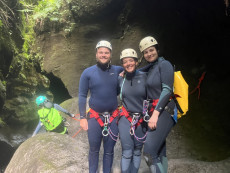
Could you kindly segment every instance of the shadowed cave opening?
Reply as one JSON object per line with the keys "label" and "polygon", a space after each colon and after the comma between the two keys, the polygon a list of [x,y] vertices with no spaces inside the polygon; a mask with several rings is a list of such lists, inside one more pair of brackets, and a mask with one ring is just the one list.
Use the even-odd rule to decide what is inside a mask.
{"label": "shadowed cave opening", "polygon": [[53,96],[53,102],[59,104],[71,98],[72,98],[69,94],[68,90],[67,89],[61,79],[53,75],[53,73],[48,73],[50,74],[45,74],[45,75],[50,81],[50,85],[49,90],[52,92]]}

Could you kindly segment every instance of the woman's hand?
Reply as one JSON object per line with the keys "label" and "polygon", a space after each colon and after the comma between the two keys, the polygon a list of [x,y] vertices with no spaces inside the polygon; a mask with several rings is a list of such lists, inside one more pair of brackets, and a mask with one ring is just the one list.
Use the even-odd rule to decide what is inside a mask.
{"label": "woman's hand", "polygon": [[122,71],[119,75],[119,76],[124,77],[124,75],[125,71]]}
{"label": "woman's hand", "polygon": [[80,121],[80,125],[82,128],[82,129],[86,131],[87,129],[88,131],[88,123],[87,119],[81,119]]}
{"label": "woman's hand", "polygon": [[149,120],[148,125],[151,130],[153,130],[157,128],[158,117],[159,117],[160,112],[159,112],[156,110],[155,109],[150,119]]}

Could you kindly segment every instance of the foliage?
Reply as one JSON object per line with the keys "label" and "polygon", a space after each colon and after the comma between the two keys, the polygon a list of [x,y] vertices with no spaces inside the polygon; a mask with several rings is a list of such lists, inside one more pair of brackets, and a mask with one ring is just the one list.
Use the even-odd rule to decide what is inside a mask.
{"label": "foliage", "polygon": [[3,24],[6,28],[9,28],[11,25],[9,21],[10,19],[11,21],[13,16],[14,18],[14,13],[10,7],[8,7],[8,6],[5,1],[6,0],[0,0],[0,20],[1,18],[0,22],[0,26],[1,28]]}
{"label": "foliage", "polygon": [[22,4],[23,8],[22,10],[19,10],[21,13],[22,26],[20,27],[22,38],[23,36],[24,42],[22,51],[24,57],[29,58],[29,54],[31,46],[34,44],[35,38],[36,36],[34,31],[34,27],[37,25],[41,27],[44,25],[44,19],[48,17],[49,16],[51,21],[58,21],[59,19],[58,14],[59,16],[58,10],[60,7],[60,1],[62,0],[38,0],[40,1],[32,0],[20,0],[19,2]]}
{"label": "foliage", "polygon": [[0,117],[0,126],[4,126],[5,124],[5,123]]}
{"label": "foliage", "polygon": [[34,8],[34,13],[33,17],[35,20],[39,19],[43,19],[47,17],[50,14],[57,14],[58,16],[59,12],[58,14],[58,10],[60,7],[60,0],[47,0],[45,1],[41,0],[37,3],[39,4]]}

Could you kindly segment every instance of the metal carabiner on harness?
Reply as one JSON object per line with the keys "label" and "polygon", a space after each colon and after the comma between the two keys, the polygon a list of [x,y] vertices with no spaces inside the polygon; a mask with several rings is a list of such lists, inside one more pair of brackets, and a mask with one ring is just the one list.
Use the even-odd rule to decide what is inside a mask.
{"label": "metal carabiner on harness", "polygon": [[139,113],[133,113],[132,116],[133,114],[132,123],[131,121],[130,135],[134,135],[135,131],[134,133],[135,129],[135,126],[139,119],[140,115]]}
{"label": "metal carabiner on harness", "polygon": [[150,117],[148,113],[149,101],[150,100],[144,100],[143,103],[143,115],[144,115],[143,119],[145,122],[149,122]]}
{"label": "metal carabiner on harness", "polygon": [[143,119],[145,122],[149,122],[150,117],[147,112],[146,113],[143,118]]}
{"label": "metal carabiner on harness", "polygon": [[110,114],[108,113],[110,112],[106,112],[102,113],[102,114],[104,118],[104,129],[102,131],[102,135],[104,136],[108,136],[109,132],[107,126],[108,128]]}

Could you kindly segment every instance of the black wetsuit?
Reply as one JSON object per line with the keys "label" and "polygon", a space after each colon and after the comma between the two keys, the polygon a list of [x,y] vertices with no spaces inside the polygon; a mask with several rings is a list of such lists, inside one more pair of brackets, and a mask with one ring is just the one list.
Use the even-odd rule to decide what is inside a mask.
{"label": "black wetsuit", "polygon": [[149,130],[146,141],[144,145],[144,155],[148,165],[150,166],[151,172],[158,173],[167,172],[167,168],[166,145],[166,138],[169,133],[171,129],[175,124],[175,122],[172,116],[165,108],[167,105],[173,111],[175,107],[175,104],[173,100],[169,101],[172,94],[173,88],[174,76],[174,72],[173,67],[170,62],[161,57],[151,64],[148,72],[147,85],[147,91],[148,99],[155,100],[159,99],[155,109],[160,112],[157,124],[157,128],[154,130]]}
{"label": "black wetsuit", "polygon": [[[131,122],[124,116],[122,116],[119,121],[118,125],[120,137],[122,148],[121,169],[122,173],[134,173],[138,172],[141,160],[141,150],[143,146],[143,142],[147,138],[139,139],[145,136],[146,132],[146,125],[145,128],[143,123],[135,128],[135,136],[130,134]],[[122,104],[128,112],[133,113],[140,113],[140,116],[142,116],[143,106],[143,101],[147,98],[146,84],[147,74],[143,72],[137,71],[131,74],[127,73],[124,78],[119,77],[119,84],[121,89],[120,96],[121,101],[122,99]],[[132,116],[132,114],[129,115]]]}

